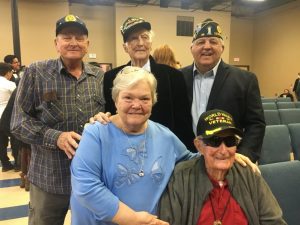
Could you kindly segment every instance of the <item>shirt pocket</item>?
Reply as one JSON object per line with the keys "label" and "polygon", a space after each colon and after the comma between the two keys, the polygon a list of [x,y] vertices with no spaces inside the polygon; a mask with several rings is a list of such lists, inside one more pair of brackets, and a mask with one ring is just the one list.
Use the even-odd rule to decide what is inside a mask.
{"label": "shirt pocket", "polygon": [[41,121],[49,126],[53,128],[59,123],[63,121],[63,111],[61,103],[57,100],[52,100],[48,101],[43,101],[42,104],[42,110]]}

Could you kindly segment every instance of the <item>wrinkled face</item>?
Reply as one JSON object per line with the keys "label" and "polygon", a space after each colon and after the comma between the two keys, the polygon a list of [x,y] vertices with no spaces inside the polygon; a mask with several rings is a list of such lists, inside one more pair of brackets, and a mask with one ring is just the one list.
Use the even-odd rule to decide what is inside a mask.
{"label": "wrinkled face", "polygon": [[146,31],[148,30],[142,28],[137,30],[133,32],[128,36],[127,41],[123,45],[125,52],[129,54],[130,58],[135,61],[138,60],[148,60],[152,47],[152,42],[149,31]]}
{"label": "wrinkled face", "polygon": [[151,93],[150,85],[145,81],[141,81],[137,83],[137,84],[130,88],[122,91],[119,93],[115,103],[117,111],[120,117],[123,124],[126,128],[138,128],[144,125],[150,116],[153,104]]}
{"label": "wrinkled face", "polygon": [[203,73],[207,72],[214,68],[220,59],[224,49],[221,39],[220,39],[216,37],[202,37],[197,39],[192,43],[191,48],[191,52],[193,56],[195,64],[202,74]]}
{"label": "wrinkled face", "polygon": [[61,56],[63,59],[72,60],[80,60],[84,57],[87,52],[88,47],[89,43],[87,35],[85,35],[81,29],[75,26],[71,26],[63,29],[61,31],[57,36],[55,40],[55,44],[57,51]]}
{"label": "wrinkled face", "polygon": [[[204,156],[206,168],[209,173],[212,174],[219,171],[228,171],[232,166],[235,160],[235,154],[237,149],[236,145],[235,145],[231,147],[227,147],[224,141],[217,147],[213,147],[208,145],[203,142],[203,140],[197,138],[195,141],[195,145],[199,152]],[[227,135],[221,136],[224,137],[230,137]]]}
{"label": "wrinkled face", "polygon": [[13,70],[17,71],[20,70],[20,63],[18,59],[19,58],[14,58],[11,64],[13,68]]}

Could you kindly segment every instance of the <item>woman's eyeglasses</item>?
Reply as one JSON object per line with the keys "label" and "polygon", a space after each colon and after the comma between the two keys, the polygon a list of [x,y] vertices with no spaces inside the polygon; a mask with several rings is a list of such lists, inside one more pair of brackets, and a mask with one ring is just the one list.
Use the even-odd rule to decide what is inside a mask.
{"label": "woman's eyeglasses", "polygon": [[205,145],[212,147],[218,147],[223,143],[228,147],[238,146],[239,142],[240,144],[241,139],[240,137],[235,135],[236,136],[229,136],[225,137],[213,136],[209,138],[201,138]]}

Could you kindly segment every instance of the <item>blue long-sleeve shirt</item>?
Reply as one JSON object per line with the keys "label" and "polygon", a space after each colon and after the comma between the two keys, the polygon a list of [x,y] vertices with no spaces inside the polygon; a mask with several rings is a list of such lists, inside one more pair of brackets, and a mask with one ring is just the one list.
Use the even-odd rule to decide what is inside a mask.
{"label": "blue long-sleeve shirt", "polygon": [[[72,221],[73,225],[85,224],[94,225],[108,225],[118,211],[119,201],[121,201],[136,211],[146,211],[156,215],[157,203],[168,182],[177,161],[184,160],[194,157],[195,155],[186,149],[182,142],[167,128],[159,124],[149,120],[147,129],[144,134],[134,135],[126,134],[112,123],[105,125],[97,123],[93,125],[89,125],[85,130],[75,156],[72,162],[71,169],[72,193],[71,199]],[[144,176],[139,176],[140,171],[144,171]]]}

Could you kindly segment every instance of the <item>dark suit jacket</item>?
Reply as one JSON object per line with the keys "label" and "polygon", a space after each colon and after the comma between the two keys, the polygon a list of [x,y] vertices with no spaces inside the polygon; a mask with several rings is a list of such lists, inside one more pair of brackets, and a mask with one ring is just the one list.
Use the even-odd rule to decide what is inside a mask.
{"label": "dark suit jacket", "polygon": [[[233,117],[237,127],[244,131],[244,136],[241,143],[238,147],[238,152],[249,157],[254,163],[259,158],[261,150],[265,129],[265,123],[261,100],[260,92],[258,82],[256,77],[253,73],[239,69],[239,68],[231,66],[221,61],[219,65],[211,91],[206,110],[219,109],[229,112]],[[190,108],[193,100],[193,64],[182,69],[187,86]]]}
{"label": "dark suit jacket", "polygon": [[[195,151],[195,148],[193,144],[194,135],[192,129],[192,120],[188,101],[186,88],[183,76],[181,72],[169,66],[161,64],[157,64],[151,56],[150,58],[150,63],[151,71],[157,80],[157,91],[158,101],[153,107],[150,119],[163,125],[169,128],[172,132],[176,134],[179,138],[191,151]],[[113,85],[113,81],[119,71],[126,66],[131,64],[129,63],[121,66],[106,72],[104,76],[104,93],[106,102],[105,107],[106,111],[115,114],[116,110],[115,105],[112,99],[111,90]]]}

